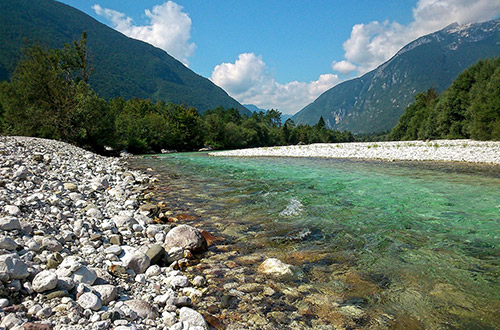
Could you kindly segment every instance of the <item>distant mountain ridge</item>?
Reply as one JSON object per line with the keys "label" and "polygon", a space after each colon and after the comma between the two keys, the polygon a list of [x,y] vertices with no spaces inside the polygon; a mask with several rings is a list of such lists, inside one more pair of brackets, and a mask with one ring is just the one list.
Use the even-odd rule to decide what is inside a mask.
{"label": "distant mountain ridge", "polygon": [[[246,104],[242,105],[244,106],[253,113],[258,112],[265,112],[268,110],[261,108],[258,107],[258,106],[251,104]],[[284,114],[282,112],[281,117],[281,122],[283,125],[286,121],[287,120],[292,118],[293,116],[294,115]]]}
{"label": "distant mountain ridge", "polygon": [[121,97],[128,99],[134,97],[165,101],[194,107],[201,112],[221,106],[225,108],[233,107],[246,114],[250,113],[246,108],[209,80],[196,74],[164,51],[144,42],[129,38],[76,9],[64,4],[51,0],[1,0],[0,5],[0,61],[0,80],[7,80],[21,57],[21,50],[26,44],[25,39],[29,42],[37,41],[46,46],[59,49],[63,44],[79,39],[83,31],[87,32],[90,65],[94,68],[90,81],[93,88],[104,98]]}
{"label": "distant mountain ridge", "polygon": [[252,112],[265,112],[266,110],[267,109],[260,108],[257,106],[253,104],[244,104],[242,105],[246,107],[246,108]]}
{"label": "distant mountain ridge", "polygon": [[296,123],[316,124],[322,115],[328,127],[341,130],[348,130],[354,133],[370,133],[387,131],[394,127],[407,105],[413,102],[414,95],[431,87],[435,88],[440,92],[446,89],[461,72],[481,59],[496,57],[500,55],[500,19],[487,22],[463,25],[453,24],[437,32],[421,37],[405,46],[392,58],[374,70],[367,73],[360,77],[341,83],[322,94],[313,102],[294,115],[293,119]]}

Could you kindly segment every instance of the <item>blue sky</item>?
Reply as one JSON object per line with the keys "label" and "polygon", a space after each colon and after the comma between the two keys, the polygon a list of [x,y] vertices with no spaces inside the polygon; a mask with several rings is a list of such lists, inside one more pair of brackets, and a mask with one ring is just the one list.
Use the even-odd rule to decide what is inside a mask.
{"label": "blue sky", "polygon": [[500,0],[399,0],[389,1],[371,0],[331,1],[323,0],[251,0],[242,1],[178,0],[174,1],[152,0],[135,1],[103,0],[63,0],[63,2],[81,10],[89,15],[129,36],[146,41],[167,51],[197,73],[210,79],[242,103],[251,103],[265,109],[274,108],[286,113],[294,113],[312,101],[323,92],[342,81],[358,76],[376,67],[392,56],[402,47],[419,36],[433,32],[453,22],[466,23],[488,20],[500,15]]}

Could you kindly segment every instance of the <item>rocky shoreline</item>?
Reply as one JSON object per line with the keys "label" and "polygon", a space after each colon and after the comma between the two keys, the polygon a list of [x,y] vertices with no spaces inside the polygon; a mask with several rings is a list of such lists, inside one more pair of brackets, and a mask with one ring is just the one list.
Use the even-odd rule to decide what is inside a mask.
{"label": "rocky shoreline", "polygon": [[173,329],[208,329],[209,325],[201,314],[194,310],[192,299],[203,295],[206,279],[202,276],[189,276],[182,270],[194,262],[197,253],[206,250],[208,244],[201,231],[188,225],[174,225],[157,221],[151,217],[151,210],[155,205],[147,204],[148,195],[147,188],[155,179],[143,173],[127,170],[119,158],[105,158],[62,142],[34,138],[0,136],[0,329]]}
{"label": "rocky shoreline", "polygon": [[276,147],[269,147],[235,150],[209,153],[212,156],[260,157],[312,157],[335,158],[370,159],[396,161],[443,161],[500,164],[500,142],[464,140],[435,140],[433,141],[408,141],[386,142],[346,143],[300,145]]}
{"label": "rocky shoreline", "polygon": [[[309,268],[314,262],[334,258],[321,250],[295,251],[286,256],[278,252],[263,253],[262,247],[269,242],[264,236],[260,237],[251,224],[227,221],[182,197],[187,193],[153,170],[141,165],[140,158],[105,158],[61,142],[34,138],[1,136],[0,141],[0,329],[102,329],[131,330],[138,329],[198,330],[205,329],[344,329],[355,328],[388,329],[398,321],[395,316],[356,300],[366,294],[377,296],[381,291],[372,280],[349,270],[348,262],[336,264],[335,280],[343,294],[326,290],[314,280],[330,276],[331,268]],[[485,144],[472,141],[454,141],[456,147],[474,151],[459,144],[492,152],[499,146],[495,141]],[[301,152],[302,157],[312,157],[314,153],[333,146],[312,145],[288,147]],[[278,237],[299,241],[310,234],[309,230],[289,233],[285,227]],[[351,144],[334,147],[340,149],[384,149],[379,142],[377,147],[366,144]],[[408,145],[404,148],[393,143],[395,149],[442,148],[423,141],[421,146]],[[282,148],[267,148],[284,156]],[[475,160],[486,162],[482,154],[478,152]],[[249,156],[258,148],[243,151]],[[499,163],[491,156],[487,162]],[[247,234],[241,240],[237,238],[242,233]],[[203,229],[222,236],[216,237]]]}

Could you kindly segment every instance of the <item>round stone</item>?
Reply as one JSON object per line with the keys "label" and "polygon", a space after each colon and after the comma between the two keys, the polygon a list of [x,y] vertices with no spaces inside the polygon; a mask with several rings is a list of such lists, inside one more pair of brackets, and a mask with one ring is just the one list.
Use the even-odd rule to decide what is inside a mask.
{"label": "round stone", "polygon": [[123,265],[133,270],[136,274],[140,274],[145,272],[150,265],[150,260],[148,256],[144,253],[134,248],[127,246],[123,246],[123,255],[121,258]]}
{"label": "round stone", "polygon": [[140,317],[144,319],[156,319],[158,316],[158,312],[156,308],[144,300],[135,299],[133,300],[129,300],[124,303]]}
{"label": "round stone", "polygon": [[50,251],[57,252],[63,251],[62,250],[63,248],[60,242],[53,238],[49,237],[45,237],[42,241],[42,248],[44,248]]}
{"label": "round stone", "polygon": [[53,272],[48,270],[44,270],[36,275],[32,282],[32,286],[33,290],[40,293],[43,292],[51,290],[55,288],[56,288],[58,282],[58,278],[56,274]]}
{"label": "round stone", "polygon": [[103,284],[105,285],[97,285],[92,287],[92,288],[100,297],[103,305],[107,305],[108,304],[116,298],[117,294],[117,290],[116,286],[108,284]]}
{"label": "round stone", "polygon": [[161,274],[161,270],[160,266],[156,265],[152,265],[147,269],[145,274],[147,278],[157,276]]}
{"label": "round stone", "polygon": [[95,311],[97,311],[101,309],[102,305],[101,299],[95,294],[91,292],[86,292],[79,297],[77,301],[80,306],[84,309],[89,309]]}
{"label": "round stone", "polygon": [[85,266],[82,266],[72,274],[72,278],[75,282],[76,283],[82,283],[92,285],[95,281],[97,279],[97,275],[95,271],[92,269],[90,269]]}
{"label": "round stone", "polygon": [[207,244],[206,240],[198,229],[188,225],[179,225],[169,231],[167,235],[165,240],[165,244],[166,250],[170,250],[173,247],[181,247],[184,249],[188,249],[194,252],[202,252],[207,250]]}
{"label": "round stone", "polygon": [[187,322],[190,326],[195,327],[201,327],[204,329],[208,330],[208,326],[205,320],[201,314],[190,308],[186,307],[182,307],[179,312],[180,323],[181,322]]}

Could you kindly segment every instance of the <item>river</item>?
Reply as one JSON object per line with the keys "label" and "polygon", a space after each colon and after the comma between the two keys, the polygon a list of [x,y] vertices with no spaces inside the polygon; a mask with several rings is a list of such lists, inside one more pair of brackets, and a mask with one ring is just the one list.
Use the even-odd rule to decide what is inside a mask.
{"label": "river", "polygon": [[[165,200],[173,214],[188,213],[190,222],[226,239],[215,246],[200,263],[221,269],[222,275],[202,265],[194,269],[213,278],[211,293],[217,298],[199,304],[211,305],[215,316],[226,314],[223,321],[253,328],[319,328],[327,325],[348,328],[384,329],[500,329],[500,171],[499,166],[444,163],[363,161],[307,158],[234,158],[212,157],[199,153],[185,153],[131,159],[130,164],[137,169],[149,168],[160,178],[155,195],[156,200]],[[273,279],[257,274],[256,268],[266,257],[275,257],[295,266],[296,277],[285,280]],[[255,283],[254,287],[238,290],[238,284]]]}

